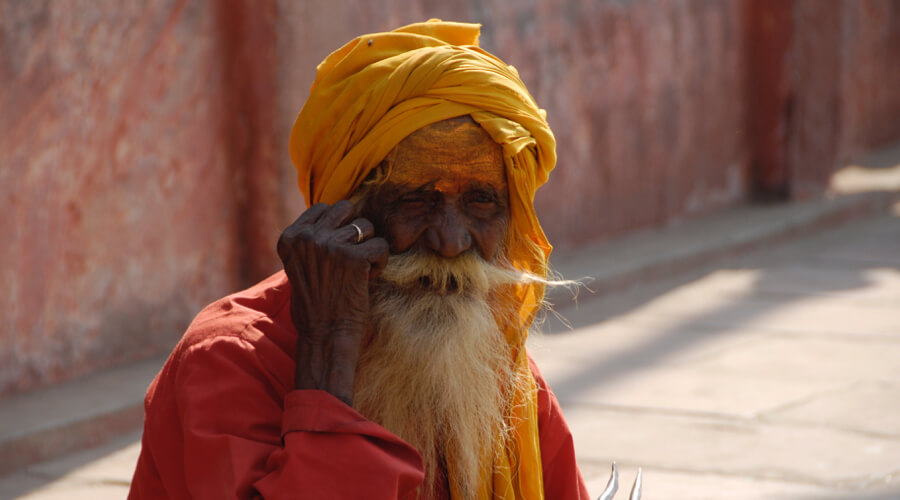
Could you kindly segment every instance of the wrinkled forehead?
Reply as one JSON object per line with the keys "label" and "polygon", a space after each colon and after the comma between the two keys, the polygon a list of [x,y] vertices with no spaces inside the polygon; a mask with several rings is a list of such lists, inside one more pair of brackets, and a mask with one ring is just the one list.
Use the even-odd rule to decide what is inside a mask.
{"label": "wrinkled forehead", "polygon": [[405,138],[391,151],[386,159],[391,165],[388,182],[398,184],[413,184],[432,181],[438,177],[447,182],[462,182],[488,184],[505,190],[507,183],[502,149],[478,123],[468,115],[437,122],[416,131]]}

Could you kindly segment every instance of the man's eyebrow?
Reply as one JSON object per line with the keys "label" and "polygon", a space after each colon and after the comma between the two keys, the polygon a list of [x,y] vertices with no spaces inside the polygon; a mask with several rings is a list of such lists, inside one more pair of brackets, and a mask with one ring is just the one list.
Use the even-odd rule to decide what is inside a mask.
{"label": "man's eyebrow", "polygon": [[498,186],[491,183],[479,180],[474,180],[469,183],[468,188],[471,190],[481,190],[490,191],[494,193],[498,193],[499,191]]}
{"label": "man's eyebrow", "polygon": [[432,190],[434,189],[437,182],[436,180],[432,180],[420,185],[411,191],[416,192],[421,192],[425,191]]}
{"label": "man's eyebrow", "polygon": [[397,194],[420,193],[433,190],[435,188],[437,181],[432,180],[419,185],[415,185],[403,182],[388,182],[391,191]]}

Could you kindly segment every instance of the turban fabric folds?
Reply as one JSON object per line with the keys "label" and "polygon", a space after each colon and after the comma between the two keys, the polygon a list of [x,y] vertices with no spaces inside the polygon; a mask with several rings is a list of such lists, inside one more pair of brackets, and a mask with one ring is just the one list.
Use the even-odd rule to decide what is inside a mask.
{"label": "turban fabric folds", "polygon": [[[358,37],[327,57],[320,65],[308,99],[295,122],[290,137],[290,154],[298,173],[298,184],[308,206],[320,202],[331,204],[348,197],[400,141],[413,132],[435,122],[470,114],[503,149],[510,199],[510,224],[506,244],[507,256],[514,267],[546,277],[550,247],[534,213],[533,200],[537,188],[545,182],[556,161],[555,142],[543,110],[539,109],[514,69],[478,47],[479,25],[431,20],[390,31]],[[533,383],[529,394],[515,394],[512,437],[492,456],[493,464],[486,464],[480,498],[543,498],[542,474],[537,418],[536,388]],[[544,296],[542,284],[519,285],[508,298],[519,315],[502,326],[515,361],[524,371],[529,369],[524,346],[527,332]],[[460,493],[450,484],[455,499]]]}

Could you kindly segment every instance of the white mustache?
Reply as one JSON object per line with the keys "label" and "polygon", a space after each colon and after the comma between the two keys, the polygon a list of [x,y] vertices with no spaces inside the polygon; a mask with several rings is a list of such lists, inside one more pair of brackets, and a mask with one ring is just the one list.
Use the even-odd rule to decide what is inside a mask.
{"label": "white mustache", "polygon": [[521,283],[526,280],[526,274],[512,269],[506,269],[496,264],[487,262],[474,252],[469,252],[450,259],[418,252],[390,256],[387,265],[379,277],[380,281],[404,290],[417,290],[443,295],[482,296],[492,288],[502,285]]}

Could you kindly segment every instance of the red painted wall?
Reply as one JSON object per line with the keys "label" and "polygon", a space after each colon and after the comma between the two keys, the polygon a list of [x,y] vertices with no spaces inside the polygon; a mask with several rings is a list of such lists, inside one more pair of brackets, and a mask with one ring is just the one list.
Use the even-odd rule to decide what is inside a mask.
{"label": "red painted wall", "polygon": [[803,199],[820,196],[834,170],[869,150],[900,138],[900,69],[900,3],[889,0],[745,0],[745,35],[747,39],[747,101],[751,131],[751,181],[756,194],[764,198]]}
{"label": "red painted wall", "polygon": [[[278,268],[273,246],[278,234],[303,208],[286,147],[290,127],[305,99],[318,61],[355,35],[434,17],[484,23],[482,45],[516,66],[548,115],[559,142],[559,167],[537,198],[539,214],[552,241],[562,249],[743,202],[754,187],[752,167],[764,147],[782,148],[774,158],[789,197],[817,196],[837,163],[900,136],[900,54],[900,6],[890,0],[791,0],[778,28],[787,37],[774,62],[755,47],[754,0],[707,1],[443,0],[336,2],[332,0],[151,0],[141,5],[105,0],[80,3],[36,1],[0,1],[0,216],[8,241],[0,247],[0,283],[7,296],[7,313],[0,315],[0,395],[30,389],[122,362],[166,352],[201,306]],[[786,84],[771,100],[753,98],[759,63],[779,68]],[[757,141],[754,123],[781,130],[774,141]]]}
{"label": "red painted wall", "polygon": [[[843,154],[838,163],[856,156],[872,148],[896,141],[900,138],[900,55],[900,3],[889,0],[843,0],[840,21],[841,40],[838,51],[841,63],[840,81],[841,135],[840,148]],[[813,26],[805,26],[809,31]]]}
{"label": "red painted wall", "polygon": [[23,390],[169,349],[199,308],[225,291],[237,287],[240,281],[238,200],[243,189],[229,154],[230,88],[225,77],[221,35],[206,3],[158,1],[139,7],[137,3],[112,1],[83,2],[0,2],[0,223],[6,240],[0,247],[0,283],[7,303],[0,317],[0,394]]}

